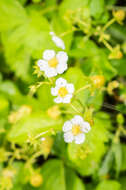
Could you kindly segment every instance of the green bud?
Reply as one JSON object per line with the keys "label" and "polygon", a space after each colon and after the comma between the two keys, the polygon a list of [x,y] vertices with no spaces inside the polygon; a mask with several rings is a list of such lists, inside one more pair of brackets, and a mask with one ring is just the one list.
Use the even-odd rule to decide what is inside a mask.
{"label": "green bud", "polygon": [[117,120],[118,124],[122,125],[124,122],[124,118],[122,114],[120,112],[117,116]]}

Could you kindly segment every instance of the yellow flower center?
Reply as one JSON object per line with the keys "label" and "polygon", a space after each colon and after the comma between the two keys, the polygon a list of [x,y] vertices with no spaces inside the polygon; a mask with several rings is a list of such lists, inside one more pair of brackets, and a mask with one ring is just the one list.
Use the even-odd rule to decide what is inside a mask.
{"label": "yellow flower center", "polygon": [[57,67],[58,61],[56,57],[53,58],[48,61],[48,63],[50,67],[54,67],[55,69],[56,65]]}
{"label": "yellow flower center", "polygon": [[65,87],[61,87],[58,91],[59,96],[61,97],[65,97],[68,93],[67,89]]}
{"label": "yellow flower center", "polygon": [[81,133],[81,129],[79,125],[74,125],[72,128],[72,134],[75,136]]}

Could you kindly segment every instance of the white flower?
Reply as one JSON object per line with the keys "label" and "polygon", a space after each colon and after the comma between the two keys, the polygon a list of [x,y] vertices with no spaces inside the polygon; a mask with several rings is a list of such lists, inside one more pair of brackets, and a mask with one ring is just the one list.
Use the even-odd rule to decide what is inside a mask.
{"label": "white flower", "polygon": [[65,45],[62,39],[57,36],[56,36],[54,32],[50,32],[50,34],[52,37],[53,42],[57,45],[55,46],[62,48],[64,50],[65,49]]}
{"label": "white flower", "polygon": [[78,115],[74,116],[74,118],[70,120],[65,122],[63,126],[64,138],[65,142],[70,143],[73,141],[75,141],[76,144],[80,144],[84,142],[85,140],[85,133],[88,133],[89,132],[91,128],[89,123],[85,121],[84,121],[82,117]]}
{"label": "white flower", "polygon": [[38,62],[37,63],[40,68],[41,71],[45,71],[44,72],[47,77],[52,77],[57,75],[58,74],[62,74],[67,68],[67,63],[68,57],[66,52],[62,51],[60,51],[56,54],[54,50],[45,50],[43,54],[43,59],[38,60]]}
{"label": "white flower", "polygon": [[74,89],[74,85],[70,83],[69,82],[68,84],[66,80],[62,78],[58,78],[56,81],[56,84],[55,88],[51,88],[51,94],[54,96],[58,96],[53,100],[57,103],[70,103],[70,101],[73,95]]}

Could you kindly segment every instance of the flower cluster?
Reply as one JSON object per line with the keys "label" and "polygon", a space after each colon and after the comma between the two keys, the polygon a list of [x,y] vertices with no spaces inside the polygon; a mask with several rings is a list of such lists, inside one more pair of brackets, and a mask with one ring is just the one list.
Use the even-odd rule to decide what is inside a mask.
{"label": "flower cluster", "polygon": [[[38,60],[37,64],[40,69],[40,71],[42,71],[47,78],[54,77],[60,74],[64,73],[64,71],[66,71],[68,67],[67,65],[68,57],[67,53],[64,51],[55,52],[54,50],[45,50],[43,54],[43,58]],[[76,144],[80,144],[84,142],[85,138],[85,133],[89,132],[89,131],[91,128],[89,123],[85,121],[84,121],[82,117],[78,115],[77,114],[74,118],[69,121],[67,121],[65,122],[63,127],[64,137],[65,142],[70,143],[74,141]],[[68,83],[65,79],[60,77],[60,78],[57,79],[55,83],[55,87],[52,87],[51,90],[51,94],[56,97],[54,100],[55,103],[70,103],[73,96],[74,90],[74,85],[70,83]],[[54,42],[56,46],[64,50],[65,49],[65,45],[63,41],[63,40],[56,36],[54,32],[50,32],[51,38],[52,36],[52,41]]]}

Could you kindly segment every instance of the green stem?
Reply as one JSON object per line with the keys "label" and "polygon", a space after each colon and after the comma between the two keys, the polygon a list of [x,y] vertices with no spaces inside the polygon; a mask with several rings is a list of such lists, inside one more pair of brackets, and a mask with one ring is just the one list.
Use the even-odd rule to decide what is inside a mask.
{"label": "green stem", "polygon": [[102,40],[103,43],[112,53],[113,49],[112,47],[106,40]]}
{"label": "green stem", "polygon": [[35,136],[35,139],[39,138],[44,135],[50,132],[52,132],[52,129],[48,130],[39,134]]}
{"label": "green stem", "polygon": [[84,86],[76,91],[75,94],[75,95],[82,91],[83,90],[87,89],[88,88],[92,86],[88,84],[89,85]]}
{"label": "green stem", "polygon": [[80,114],[81,113],[72,103],[68,104],[72,107],[74,111]]}
{"label": "green stem", "polygon": [[55,10],[57,9],[57,6],[53,6],[46,8],[41,11],[41,13],[42,15]]}
{"label": "green stem", "polygon": [[80,30],[78,29],[74,27],[73,26],[72,30],[70,30],[60,34],[59,37],[62,37],[71,33],[75,31]]}
{"label": "green stem", "polygon": [[114,18],[113,18],[103,27],[102,32],[103,32],[111,25],[117,20]]}

